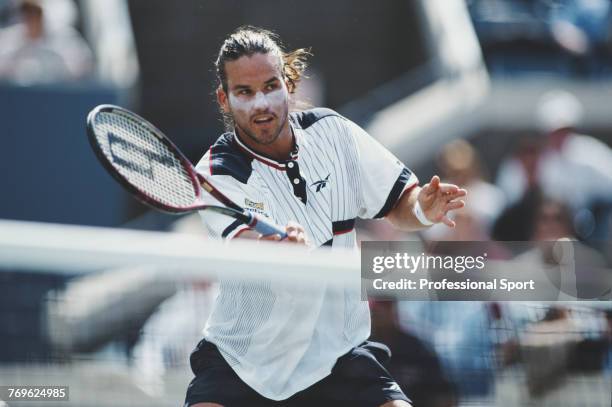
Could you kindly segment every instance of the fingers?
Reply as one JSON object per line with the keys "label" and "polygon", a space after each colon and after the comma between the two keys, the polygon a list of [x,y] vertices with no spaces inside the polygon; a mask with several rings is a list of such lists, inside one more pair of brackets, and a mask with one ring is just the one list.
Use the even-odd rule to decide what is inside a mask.
{"label": "fingers", "polygon": [[259,235],[258,239],[264,241],[284,241],[293,243],[302,244],[308,245],[309,243],[304,228],[296,222],[290,221],[285,227],[285,231],[287,235],[286,239],[282,239],[280,235],[276,234],[265,236]]}
{"label": "fingers", "polygon": [[454,228],[456,225],[456,223],[449,218],[447,217],[449,216],[445,215],[441,218],[441,222],[445,224],[447,226],[451,228]]}
{"label": "fingers", "polygon": [[296,222],[291,221],[286,225],[287,241],[289,242],[301,244],[307,244],[306,234],[304,228]]}
{"label": "fingers", "polygon": [[308,241],[304,232],[292,232],[292,234],[289,234],[286,240],[288,242],[300,244],[308,245]]}
{"label": "fingers", "polygon": [[259,240],[272,241],[279,241],[281,240],[281,236],[278,234],[275,234],[271,235],[266,235],[268,236],[259,235]]}
{"label": "fingers", "polygon": [[439,192],[446,195],[450,194],[454,194],[458,192],[459,191],[459,187],[453,184],[440,184],[439,188]]}
{"label": "fingers", "polygon": [[467,195],[467,190],[458,187],[458,186],[451,184],[441,184],[439,190],[440,194],[444,195],[448,200],[463,197]]}
{"label": "fingers", "polygon": [[289,221],[285,227],[287,235],[288,234],[290,234],[290,232],[297,231],[301,231],[303,232],[304,230],[302,226],[296,222],[292,221]]}
{"label": "fingers", "polygon": [[437,188],[440,184],[440,178],[436,175],[434,175],[431,180],[430,183],[432,187]]}
{"label": "fingers", "polygon": [[454,201],[448,202],[445,208],[445,212],[462,208],[465,206],[465,201],[461,200],[457,201]]}
{"label": "fingers", "polygon": [[459,188],[457,185],[451,184],[440,184],[439,189],[439,193],[449,195],[453,194],[457,194],[463,196],[467,194],[467,190]]}
{"label": "fingers", "polygon": [[294,231],[288,232],[287,241],[290,242],[294,243],[305,244],[306,240],[305,233],[302,231],[292,230]]}
{"label": "fingers", "polygon": [[[307,241],[305,233],[303,231],[295,230],[287,231],[287,236],[284,241],[295,243],[306,244]],[[275,235],[270,235],[266,236],[260,235],[259,240],[268,241],[282,241],[281,236],[277,234],[273,234]]]}
{"label": "fingers", "polygon": [[453,184],[441,183],[439,176],[434,176],[429,183],[423,186],[422,191],[424,200],[431,200],[440,195],[444,195],[448,202],[449,201],[458,198],[463,197],[467,195],[467,191]]}
{"label": "fingers", "polygon": [[439,176],[433,176],[430,182],[422,187],[418,197],[419,203],[424,210],[427,217],[433,220],[437,223],[443,223],[447,226],[452,228],[456,227],[456,223],[447,216],[448,212],[460,209],[465,206],[465,201],[457,199],[467,196],[467,191],[454,184],[441,183]]}
{"label": "fingers", "polygon": [[440,178],[436,175],[434,175],[428,184],[424,185],[422,189],[423,193],[428,196],[436,193],[440,185]]}

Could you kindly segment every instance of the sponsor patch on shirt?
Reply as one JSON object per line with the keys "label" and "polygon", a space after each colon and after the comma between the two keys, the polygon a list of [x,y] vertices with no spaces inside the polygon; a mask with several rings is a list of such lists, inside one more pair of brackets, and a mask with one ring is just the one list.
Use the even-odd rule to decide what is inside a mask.
{"label": "sponsor patch on shirt", "polygon": [[265,207],[263,202],[256,202],[251,200],[245,197],[245,201],[244,201],[246,209],[252,211],[263,214],[265,214]]}

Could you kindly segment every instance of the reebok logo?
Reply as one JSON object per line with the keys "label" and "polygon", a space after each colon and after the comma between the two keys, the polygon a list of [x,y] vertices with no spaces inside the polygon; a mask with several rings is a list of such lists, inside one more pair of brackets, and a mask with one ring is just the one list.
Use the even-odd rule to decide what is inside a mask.
{"label": "reebok logo", "polygon": [[318,192],[324,188],[327,184],[329,180],[329,178],[331,174],[329,174],[323,179],[315,182],[310,186],[315,187],[316,187],[315,191]]}

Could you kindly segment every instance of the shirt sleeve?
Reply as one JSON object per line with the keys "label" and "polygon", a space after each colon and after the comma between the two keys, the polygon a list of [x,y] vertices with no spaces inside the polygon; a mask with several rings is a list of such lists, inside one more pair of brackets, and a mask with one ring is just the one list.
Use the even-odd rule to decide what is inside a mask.
{"label": "shirt sleeve", "polygon": [[418,184],[418,178],[402,162],[359,126],[352,122],[347,120],[347,126],[356,146],[360,176],[360,200],[359,217],[367,219],[376,219],[385,217],[397,203],[404,192],[413,188]]}
{"label": "shirt sleeve", "polygon": [[[248,187],[229,175],[211,175],[210,167],[210,151],[200,161],[196,167],[196,171],[207,178],[211,184],[236,204],[248,210],[266,218],[270,218],[264,207],[259,198],[248,193]],[[242,222],[231,217],[208,210],[198,211],[210,238],[217,238],[230,239],[235,238],[250,228]],[[202,195],[202,199],[206,205],[224,206],[209,194],[204,191]]]}

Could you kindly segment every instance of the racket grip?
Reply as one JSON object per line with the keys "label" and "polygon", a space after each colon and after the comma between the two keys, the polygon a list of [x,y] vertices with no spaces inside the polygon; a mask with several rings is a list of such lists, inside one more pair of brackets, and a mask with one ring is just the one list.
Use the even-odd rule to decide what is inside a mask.
{"label": "racket grip", "polygon": [[283,228],[275,224],[260,216],[250,213],[248,213],[250,220],[248,224],[249,227],[260,233],[264,236],[267,236],[276,234],[280,235],[281,239],[286,239],[287,235]]}

